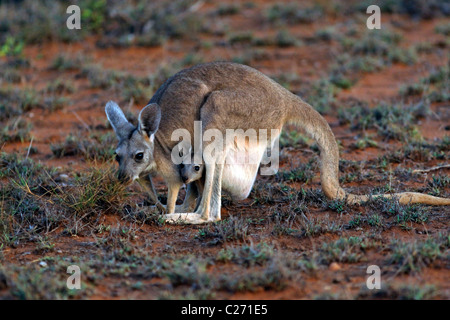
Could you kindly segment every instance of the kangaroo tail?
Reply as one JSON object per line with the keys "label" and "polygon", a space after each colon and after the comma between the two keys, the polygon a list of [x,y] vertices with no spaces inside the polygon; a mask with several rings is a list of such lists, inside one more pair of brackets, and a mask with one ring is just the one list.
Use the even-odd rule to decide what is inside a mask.
{"label": "kangaroo tail", "polygon": [[293,96],[290,113],[289,112],[287,122],[295,124],[299,126],[316,141],[320,150],[320,166],[321,182],[322,188],[326,196],[330,199],[341,199],[350,204],[359,204],[367,201],[371,198],[396,198],[402,204],[420,203],[434,205],[450,205],[450,198],[444,198],[413,192],[373,195],[372,197],[368,195],[357,195],[346,192],[339,184],[339,150],[333,133],[327,121],[315,110],[297,96]]}

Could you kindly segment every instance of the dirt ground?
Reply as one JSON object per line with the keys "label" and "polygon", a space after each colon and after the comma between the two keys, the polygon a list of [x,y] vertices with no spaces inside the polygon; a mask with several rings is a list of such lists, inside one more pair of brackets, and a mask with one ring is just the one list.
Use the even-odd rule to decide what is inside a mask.
{"label": "dirt ground", "polygon": [[[145,192],[138,184],[114,193],[109,207],[96,206],[88,212],[68,206],[62,195],[40,194],[31,187],[24,197],[13,200],[9,190],[15,186],[32,186],[32,182],[20,184],[21,174],[2,173],[0,182],[2,189],[1,206],[0,299],[398,299],[450,299],[449,207],[418,205],[400,205],[394,201],[374,201],[362,206],[349,206],[342,202],[326,200],[320,189],[317,149],[312,141],[298,133],[295,126],[288,126],[281,142],[280,171],[276,176],[259,176],[248,199],[234,203],[225,196],[222,205],[222,222],[196,226],[163,224],[151,212]],[[413,191],[450,197],[449,141],[450,119],[449,87],[448,18],[440,15],[425,18],[401,13],[382,13],[382,30],[366,30],[367,15],[360,12],[341,14],[321,1],[310,3],[322,6],[321,16],[311,20],[278,21],[267,13],[277,2],[269,0],[240,1],[201,1],[194,14],[205,19],[210,32],[200,31],[193,36],[170,37],[157,46],[138,46],[101,45],[106,38],[98,34],[87,35],[82,41],[68,43],[54,39],[25,45],[21,58],[29,63],[16,69],[20,80],[10,83],[1,81],[1,88],[20,91],[32,89],[45,97],[56,84],[63,84],[51,94],[63,98],[61,105],[55,108],[33,107],[17,116],[26,122],[30,129],[25,139],[1,140],[2,168],[10,166],[8,155],[31,159],[34,166],[42,163],[56,188],[77,188],[77,196],[91,185],[89,173],[94,169],[105,172],[118,169],[112,155],[116,141],[104,111],[105,102],[113,100],[135,117],[154,91],[153,84],[181,69],[200,62],[233,61],[250,65],[278,81],[318,109],[329,123],[340,145],[341,161],[341,183],[345,189],[357,193]],[[138,79],[131,94],[125,80],[99,85],[87,70],[95,65],[107,80],[115,78],[111,71]],[[380,41],[386,48],[380,53],[364,42],[377,32],[387,32],[401,36],[401,41]],[[81,266],[81,290],[65,288],[68,265]],[[381,271],[381,289],[369,290],[366,285],[369,265],[378,265]],[[23,202],[25,207],[38,206],[34,214],[45,214],[46,220],[34,233],[32,218],[24,219]],[[370,56],[379,62],[374,70],[351,69],[350,63]],[[167,190],[164,181],[157,176],[156,186],[163,203]],[[54,67],[59,56],[76,65]],[[441,72],[445,78],[433,82],[429,76]],[[4,117],[1,125],[5,127],[17,118]],[[428,172],[412,173],[413,169],[428,169],[444,165]],[[82,141],[94,141],[88,152]],[[14,59],[7,56],[0,58],[5,65]],[[105,182],[114,183],[114,170]],[[106,150],[106,155],[97,158],[98,150]],[[39,179],[35,187],[46,185]],[[399,107],[400,113],[388,112]],[[27,198],[37,202],[24,203]]]}

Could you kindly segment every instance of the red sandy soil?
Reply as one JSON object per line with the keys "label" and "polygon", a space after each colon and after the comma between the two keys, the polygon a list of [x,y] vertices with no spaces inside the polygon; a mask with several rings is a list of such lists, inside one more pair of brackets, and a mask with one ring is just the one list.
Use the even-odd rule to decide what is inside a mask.
{"label": "red sandy soil", "polygon": [[[61,167],[70,176],[74,171],[83,170],[92,165],[79,157],[54,158],[50,149],[50,144],[64,141],[69,133],[86,133],[86,126],[93,127],[107,124],[103,106],[109,100],[120,100],[119,96],[97,89],[88,88],[87,80],[73,78],[77,71],[61,72],[49,70],[50,63],[59,53],[83,54],[104,68],[127,72],[136,76],[144,76],[153,72],[160,66],[172,63],[180,59],[189,51],[201,55],[205,61],[228,59],[243,53],[244,48],[214,46],[210,49],[199,48],[194,40],[170,40],[161,47],[151,48],[136,47],[99,49],[95,44],[97,38],[93,37],[77,44],[49,43],[25,47],[25,57],[31,61],[31,67],[25,70],[21,88],[30,87],[41,90],[50,82],[57,79],[70,79],[75,85],[75,92],[65,96],[72,102],[61,110],[49,113],[37,109],[25,114],[33,125],[31,133],[34,138],[32,143],[40,152],[30,157],[49,166]],[[351,297],[359,291],[366,278],[366,262],[353,264],[340,264],[341,270],[325,272],[315,275],[303,275],[301,280],[302,286],[291,286],[279,292],[260,290],[255,292],[233,293],[218,293],[216,298],[243,299],[300,299],[314,297],[323,293],[339,293],[341,297]],[[372,105],[380,101],[390,101],[398,97],[398,90],[402,84],[415,82],[427,74],[430,66],[439,67],[447,63],[438,53],[428,53],[413,65],[395,64],[379,72],[362,75],[358,82],[349,89],[340,91],[336,100],[345,101],[351,97],[366,101]],[[323,42],[316,44],[286,48],[264,47],[265,58],[251,65],[269,75],[278,75],[286,72],[299,74],[302,80],[312,81],[326,75],[326,69],[336,53],[332,44]],[[167,246],[177,248],[178,253],[195,253],[201,255],[218,252],[222,247],[205,247],[192,240],[201,226],[156,226],[142,225],[135,243],[144,243],[144,239],[152,243],[149,254],[161,254]],[[144,281],[145,291],[129,291],[123,284],[126,279],[107,278],[94,288],[91,299],[157,298],[159,290],[167,284],[167,280],[156,278]],[[336,136],[342,143],[342,158],[350,160],[368,160],[375,159],[387,150],[394,150],[402,144],[397,142],[379,141],[380,147],[361,150],[349,149],[350,144],[355,142],[354,133],[346,126],[340,126],[336,114],[325,116]],[[404,42],[409,46],[425,41],[432,42],[440,40],[442,36],[435,33],[433,28],[445,20],[437,19],[428,21],[410,22],[408,18],[397,16],[386,16],[385,23],[395,22],[402,25]],[[296,252],[308,251],[326,241],[337,240],[338,236],[334,234],[326,234],[316,237],[299,239],[287,236],[275,236],[266,230],[252,229],[251,239],[276,243],[277,247]],[[393,284],[439,285],[441,297],[450,297],[449,269],[425,268],[419,275],[391,275]],[[443,208],[440,213],[447,218],[416,227],[411,231],[405,231],[397,227],[391,228],[382,235],[387,239],[398,238],[412,241],[425,238],[427,231],[448,233],[448,210]],[[269,26],[261,27],[255,16],[255,9],[246,9],[238,14],[220,18],[221,22],[227,25],[233,30],[254,30],[254,37],[276,34]],[[48,256],[82,255],[86,253],[83,244],[94,241],[93,237],[70,237],[59,235],[62,230],[53,231],[55,248]],[[43,255],[33,253],[36,244],[32,243],[3,249],[4,262],[21,265],[36,263]],[[449,116],[442,118],[430,117],[419,124],[420,131],[425,138],[432,140],[449,134],[444,128],[449,124]],[[235,214],[254,218],[262,215],[252,205],[252,200],[248,199],[237,204],[223,208],[223,218]],[[338,23],[340,19],[333,17],[312,24],[288,27],[290,32],[299,37],[310,36],[327,25]],[[1,151],[25,154],[30,142],[5,144]],[[338,221],[347,221],[348,217],[338,217],[336,212],[314,209],[315,218],[326,219],[331,216]],[[308,159],[312,153],[302,150],[288,151],[288,158],[292,161]],[[124,222],[117,216],[105,215],[102,224],[113,226]],[[383,263],[384,253],[374,252],[367,256],[371,264]],[[213,42],[223,40],[221,36],[205,35],[201,39]],[[131,103],[128,108],[136,114],[143,106]],[[162,193],[167,189],[161,179],[157,179],[158,190]],[[210,11],[214,6],[208,2],[201,9],[200,13]],[[309,187],[319,188],[318,174]],[[360,231],[345,231],[345,236],[360,235]],[[270,1],[252,1],[257,5],[268,6]],[[228,266],[215,266],[209,272],[217,272]],[[436,104],[431,107],[435,110],[449,107]],[[418,183],[410,182],[405,187],[416,187]],[[408,161],[404,165],[414,168],[415,164]],[[437,162],[428,162],[425,166],[434,166]],[[359,187],[350,182],[346,187]],[[127,107],[128,102],[122,101],[122,107]],[[301,88],[291,87],[292,92]],[[283,166],[289,166],[288,160]]]}

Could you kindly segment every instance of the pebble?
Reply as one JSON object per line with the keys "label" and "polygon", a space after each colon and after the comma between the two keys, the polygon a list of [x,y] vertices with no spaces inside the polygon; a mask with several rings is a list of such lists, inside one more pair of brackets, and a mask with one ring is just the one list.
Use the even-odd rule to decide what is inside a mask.
{"label": "pebble", "polygon": [[329,265],[329,269],[332,271],[336,271],[341,269],[341,267],[338,263],[334,262]]}

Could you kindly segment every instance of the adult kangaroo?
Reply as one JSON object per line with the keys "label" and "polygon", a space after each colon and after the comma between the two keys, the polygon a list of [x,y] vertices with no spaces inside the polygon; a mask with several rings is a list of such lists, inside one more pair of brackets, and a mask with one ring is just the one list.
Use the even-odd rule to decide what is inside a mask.
{"label": "adult kangaroo", "polygon": [[[176,209],[175,203],[179,190],[183,184],[178,167],[172,160],[171,154],[178,141],[171,141],[172,133],[178,129],[185,129],[194,137],[194,122],[201,120],[203,134],[209,130],[216,130],[225,136],[228,129],[256,130],[257,134],[263,129],[269,132],[273,129],[278,129],[278,136],[270,136],[268,143],[273,143],[278,137],[284,124],[291,123],[296,124],[307,134],[315,140],[320,150],[320,163],[321,185],[326,196],[331,199],[342,199],[351,204],[362,203],[370,199],[369,195],[357,195],[346,192],[339,184],[338,176],[339,156],[338,148],[334,135],[325,119],[306,102],[260,72],[248,66],[226,62],[215,62],[195,66],[181,71],[170,78],[159,88],[147,105],[140,111],[137,128],[128,122],[119,106],[113,102],[108,102],[106,106],[106,114],[119,139],[119,143],[116,151],[119,164],[119,180],[129,183],[137,179],[144,181],[157,205],[163,207],[157,199],[149,174],[156,172],[163,177],[168,186],[168,193],[165,220],[171,222],[179,222],[195,224],[221,220],[221,190],[229,192],[234,198],[243,199],[250,194],[260,163],[237,163],[233,165],[223,165],[229,159],[231,154],[250,152],[262,159],[266,147],[248,146],[245,150],[236,148],[235,143],[224,143],[222,151],[216,152],[213,159],[205,159],[204,176],[204,186],[200,202],[195,212],[180,212],[195,203],[197,195],[190,183],[184,204]],[[421,203],[435,205],[450,205],[450,199],[412,192],[377,195],[386,198],[397,198],[402,204],[413,203]],[[203,151],[213,142],[203,139]]]}

